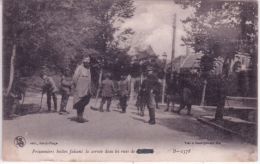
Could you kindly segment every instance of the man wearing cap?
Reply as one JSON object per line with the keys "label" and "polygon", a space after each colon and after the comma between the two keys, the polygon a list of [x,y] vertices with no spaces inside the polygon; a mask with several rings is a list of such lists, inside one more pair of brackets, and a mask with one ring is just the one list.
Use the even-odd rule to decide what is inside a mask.
{"label": "man wearing cap", "polygon": [[76,121],[80,123],[88,122],[87,121],[87,120],[83,118],[83,115],[85,107],[89,102],[91,97],[91,81],[90,62],[90,58],[89,56],[85,56],[83,60],[82,64],[77,67],[73,76],[73,85],[75,89],[74,92],[74,97],[73,108],[77,110],[77,116]]}
{"label": "man wearing cap", "polygon": [[110,78],[110,73],[106,73],[108,74],[105,74],[105,78],[102,82],[100,87],[101,93],[102,98],[100,106],[100,111],[103,112],[103,106],[107,101],[107,109],[106,107],[107,112],[110,112],[110,107],[113,95],[114,95],[115,89],[113,82]]}
{"label": "man wearing cap", "polygon": [[158,82],[156,79],[157,79],[153,73],[153,71],[151,67],[150,66],[147,70],[147,76],[145,80],[143,82],[141,86],[141,91],[143,96],[144,95],[146,96],[142,98],[142,100],[145,107],[146,105],[149,111],[149,115],[150,119],[149,119],[148,123],[152,125],[156,123],[155,118],[155,98],[154,91],[156,86]]}
{"label": "man wearing cap", "polygon": [[119,96],[120,106],[122,109],[122,113],[126,113],[127,104],[127,100],[130,94],[130,85],[125,75],[123,75],[122,74],[121,79],[118,83],[118,88]]}

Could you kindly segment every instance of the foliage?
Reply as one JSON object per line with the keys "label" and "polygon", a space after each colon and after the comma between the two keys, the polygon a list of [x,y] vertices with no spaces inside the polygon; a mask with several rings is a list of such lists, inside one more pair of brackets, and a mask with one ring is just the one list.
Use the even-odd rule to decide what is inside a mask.
{"label": "foliage", "polygon": [[[4,64],[4,78],[7,82],[10,65],[11,52],[13,45],[17,45],[17,56],[15,64],[16,72],[19,71],[22,76],[30,76],[41,69],[45,69],[50,71],[59,72],[68,66],[73,71],[84,55],[92,55],[93,64],[92,69],[97,72],[101,66],[108,67],[112,65],[119,57],[121,61],[126,55],[128,49],[127,40],[134,32],[130,29],[120,29],[120,25],[125,21],[123,20],[133,16],[134,9],[132,0],[109,0],[105,1],[97,0],[94,1],[90,0],[4,0],[3,22],[4,36],[4,52],[3,56]],[[125,60],[122,64],[129,65],[129,60]]]}
{"label": "foliage", "polygon": [[257,23],[258,25],[257,1],[228,1],[196,0],[192,0],[186,1],[175,0],[176,3],[181,5],[185,8],[191,7],[196,10],[194,14],[182,22],[189,24],[190,28],[187,27],[188,36],[182,39],[186,42],[185,43],[193,47],[196,52],[200,51],[215,58],[221,56],[224,58],[223,73],[227,75],[230,65],[230,63],[234,56],[237,52],[244,52],[249,53],[253,61],[252,66],[256,71],[256,63],[254,63],[257,56],[257,46],[258,30]]}

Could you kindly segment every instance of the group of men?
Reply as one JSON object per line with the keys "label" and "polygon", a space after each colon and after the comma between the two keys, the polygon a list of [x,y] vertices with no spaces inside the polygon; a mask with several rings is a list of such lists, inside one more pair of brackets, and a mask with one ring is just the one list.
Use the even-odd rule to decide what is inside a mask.
{"label": "group of men", "polygon": [[[69,113],[66,108],[69,98],[73,90],[73,109],[77,109],[77,116],[74,120],[80,123],[88,122],[83,117],[85,106],[89,104],[91,96],[93,95],[91,84],[92,82],[90,68],[90,57],[86,56],[83,60],[81,64],[77,67],[72,78],[70,75],[70,71],[68,68],[64,70],[63,74],[61,78],[60,85],[61,100],[59,114],[67,114]],[[99,109],[100,112],[104,112],[103,107],[106,102],[106,111],[110,113],[110,107],[112,99],[116,94],[119,98],[119,105],[122,110],[122,113],[126,113],[127,101],[130,95],[130,84],[125,75],[122,75],[117,83],[117,87],[115,87],[115,83],[111,80],[111,74],[107,72],[104,76],[104,79],[99,86],[99,90],[101,94],[101,101]],[[142,83],[139,91],[136,105],[142,116],[144,115],[144,110],[147,106],[150,118],[148,123],[152,125],[156,123],[155,116],[155,108],[158,108],[158,101],[156,101],[156,95],[158,98],[158,88],[159,84],[158,79],[155,75],[152,68],[150,66],[144,74],[145,78]],[[180,93],[181,100],[180,103],[180,107],[177,112],[179,113],[186,105],[188,109],[188,114],[190,114],[191,106],[191,92],[190,87],[183,82],[177,81],[177,77],[172,75],[167,85],[167,109],[164,111],[168,111],[171,103],[173,104],[173,109],[176,101],[177,93]],[[57,109],[57,95],[56,95],[59,90],[54,81],[53,78],[42,72],[41,77],[43,80],[44,84],[42,88],[42,95],[46,93],[47,97],[47,102],[48,112],[51,112],[51,99],[53,99],[54,105],[54,112],[58,112]],[[182,83],[182,86],[181,86],[177,83]],[[178,91],[181,87],[181,92]]]}
{"label": "group of men", "polygon": [[[62,76],[60,84],[60,92],[62,96],[61,101],[59,113],[62,114],[67,114],[69,113],[66,109],[69,97],[72,93],[73,89],[73,108],[77,110],[77,116],[75,120],[80,123],[88,122],[83,117],[85,106],[89,104],[90,99],[93,94],[91,85],[92,79],[91,81],[90,62],[90,57],[88,56],[83,59],[82,64],[77,67],[72,78],[69,75],[69,69],[65,69]],[[113,96],[114,96],[116,92],[119,96],[119,100],[122,111],[122,114],[126,112],[127,105],[127,101],[130,94],[130,89],[129,84],[126,78],[126,76],[122,75],[121,79],[118,83],[118,87],[116,89],[109,73],[104,74],[104,79],[100,85],[99,88],[102,97],[99,110],[104,113],[103,107],[106,102],[107,104],[106,112],[110,112],[110,107]],[[46,93],[47,97],[47,102],[48,112],[51,112],[51,99],[53,99],[54,107],[54,112],[57,112],[57,98],[56,94],[58,90],[54,81],[53,78],[43,73],[41,77],[43,80],[44,84],[42,88],[42,94]]]}
{"label": "group of men", "polygon": [[[167,82],[167,87],[166,91],[167,99],[167,108],[166,106],[165,112],[168,112],[169,110],[172,112],[176,112],[176,113],[180,114],[181,110],[187,107],[187,115],[191,115],[191,111],[192,103],[193,96],[191,88],[192,88],[190,82],[191,81],[186,78],[180,77],[177,73],[173,73],[170,77]],[[180,105],[178,110],[175,110],[175,105],[178,100],[180,104]],[[172,107],[170,110],[170,103],[171,105],[172,103]]]}
{"label": "group of men", "polygon": [[[66,110],[66,108],[70,95],[72,94],[72,90],[74,90],[73,99],[74,97],[73,104],[73,108],[77,110],[77,116],[75,120],[78,122],[82,123],[87,121],[87,120],[83,118],[84,109],[87,104],[89,103],[91,95],[91,88],[90,83],[91,85],[90,63],[90,59],[91,58],[87,57],[83,59],[82,64],[77,67],[73,76],[72,78],[70,75],[70,71],[68,68],[64,70],[63,74],[61,78],[60,84],[61,102],[60,107],[59,114],[66,114],[70,113]],[[51,99],[53,99],[54,107],[54,108],[53,112],[57,112],[57,97],[56,95],[59,90],[54,81],[52,77],[48,76],[44,73],[43,74],[42,72],[41,77],[42,78],[44,83],[42,87],[42,95],[46,93],[47,97],[47,104],[48,112],[51,112]]]}
{"label": "group of men", "polygon": [[112,99],[115,95],[118,95],[119,99],[119,104],[122,110],[122,113],[126,113],[127,103],[127,101],[130,95],[130,86],[128,81],[125,75],[121,75],[120,80],[117,84],[117,87],[115,87],[115,85],[113,81],[111,79],[111,75],[112,74],[108,73],[106,74],[105,75],[105,79],[101,82],[100,89],[99,87],[101,94],[101,100],[100,109],[99,107],[100,112],[104,112],[103,107],[106,102],[107,104],[106,111],[109,112],[110,112],[110,107]]}

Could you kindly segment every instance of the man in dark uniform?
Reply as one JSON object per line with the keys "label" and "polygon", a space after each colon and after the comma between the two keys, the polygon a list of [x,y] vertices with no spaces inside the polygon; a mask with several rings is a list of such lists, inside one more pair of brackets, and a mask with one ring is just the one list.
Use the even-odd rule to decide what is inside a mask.
{"label": "man in dark uniform", "polygon": [[121,78],[121,79],[118,83],[118,88],[119,96],[120,106],[122,109],[122,113],[126,113],[127,104],[127,100],[130,94],[130,85],[127,79],[126,80],[126,76],[122,75]]}
{"label": "man in dark uniform", "polygon": [[177,113],[180,114],[181,110],[185,108],[186,106],[187,108],[187,115],[191,115],[192,99],[192,92],[190,88],[191,88],[191,84],[190,86],[187,81],[182,81],[181,94],[181,100],[179,110],[178,109]]}
{"label": "man in dark uniform", "polygon": [[157,84],[157,79],[153,73],[153,72],[152,68],[148,68],[147,71],[147,76],[145,80],[143,82],[141,86],[141,91],[139,92],[143,93],[141,95],[143,96],[141,100],[145,102],[142,102],[145,108],[146,105],[149,111],[149,116],[150,118],[148,122],[152,125],[156,123],[155,118],[155,98],[154,91]]}
{"label": "man in dark uniform", "polygon": [[105,80],[102,81],[100,91],[101,89],[101,94],[102,98],[100,106],[100,111],[103,112],[103,106],[107,101],[107,112],[110,112],[110,107],[113,95],[114,95],[115,89],[113,82],[110,78],[111,75],[108,73],[106,74],[105,75]]}
{"label": "man in dark uniform", "polygon": [[167,101],[167,109],[166,107],[165,112],[169,111],[170,106],[171,102],[172,104],[172,109],[170,111],[174,112],[172,111],[174,111],[174,107],[176,100],[178,96],[178,90],[177,75],[175,74],[171,74],[170,78],[171,79],[167,80],[167,87],[166,91]]}

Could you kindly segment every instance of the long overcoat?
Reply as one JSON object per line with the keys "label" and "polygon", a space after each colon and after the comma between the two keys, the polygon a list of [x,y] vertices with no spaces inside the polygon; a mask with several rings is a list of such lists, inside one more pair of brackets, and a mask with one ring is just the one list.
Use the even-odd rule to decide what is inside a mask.
{"label": "long overcoat", "polygon": [[84,67],[83,64],[82,64],[77,67],[73,76],[73,84],[75,88],[74,93],[73,100],[74,98],[73,103],[75,104],[82,98],[86,96],[92,94],[90,93],[91,87],[91,76],[90,69]]}

